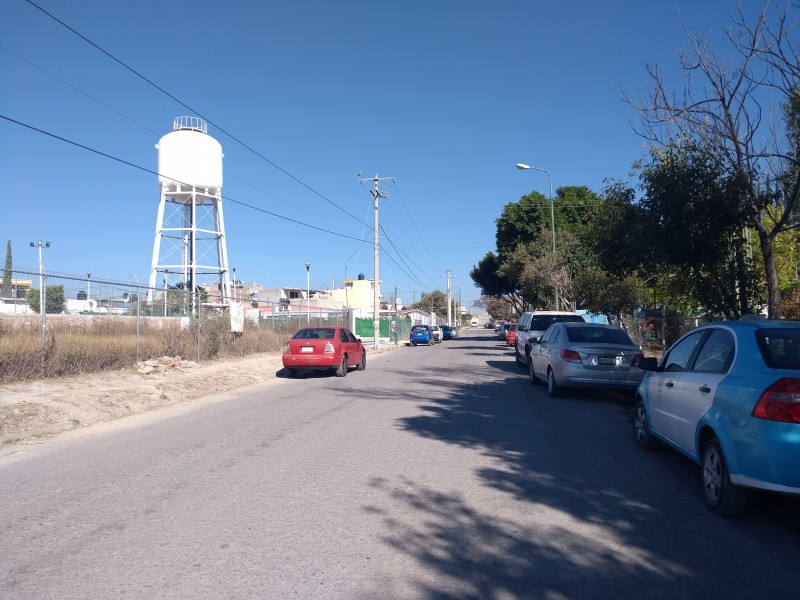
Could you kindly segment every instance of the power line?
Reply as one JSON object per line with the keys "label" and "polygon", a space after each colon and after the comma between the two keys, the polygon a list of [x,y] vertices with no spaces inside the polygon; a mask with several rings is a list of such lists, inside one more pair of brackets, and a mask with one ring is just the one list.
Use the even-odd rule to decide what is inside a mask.
{"label": "power line", "polygon": [[361,222],[357,217],[322,194],[247,144],[199,111],[193,108],[109,52],[31,0],[26,0],[29,4],[43,13],[121,66],[135,75],[180,105],[215,127],[222,133],[288,177],[306,189],[357,221]]}
{"label": "power line", "polygon": [[[215,127],[222,133],[309,191],[360,223],[366,224],[357,217],[328,198],[324,195],[284,169],[217,123],[199,111],[190,106],[168,91],[66,23],[31,0],[25,0],[32,6],[112,60],[169,98]],[[151,170],[37,128],[4,116],[0,115],[4,119],[110,159],[147,172],[158,174]],[[334,235],[363,242],[363,239],[342,234],[293,219],[223,196],[223,199],[284,220]],[[402,260],[402,251],[386,236]],[[401,268],[408,276],[413,277]],[[400,264],[393,260],[399,268]],[[95,99],[100,105],[105,105]]]}
{"label": "power line", "polygon": [[[0,48],[11,54],[36,69],[47,75],[67,87],[96,103],[106,109],[156,136],[162,135],[143,124],[91,95],[54,74],[44,69],[28,59],[0,44]],[[226,169],[224,172],[225,176],[236,180],[281,204],[294,209],[307,216],[312,216],[311,214],[287,203],[275,196],[239,177]]]}
{"label": "power line", "polygon": [[[0,114],[0,118],[15,124],[21,126],[66,143],[106,158],[159,177],[164,177],[187,187],[192,187],[190,184],[159,173],[158,172],[114,156],[33,126],[4,115]],[[274,217],[306,227],[340,237],[357,241],[363,241],[362,239],[323,228],[299,221],[234,199],[227,196],[221,196],[221,198],[228,201]]]}

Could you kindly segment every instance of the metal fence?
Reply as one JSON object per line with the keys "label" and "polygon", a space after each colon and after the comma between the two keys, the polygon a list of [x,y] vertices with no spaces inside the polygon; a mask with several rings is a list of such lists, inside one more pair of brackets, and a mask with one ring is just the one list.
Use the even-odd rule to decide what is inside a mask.
{"label": "metal fence", "polygon": [[665,351],[676,340],[685,333],[709,321],[705,316],[686,316],[667,310],[658,312],[646,312],[623,320],[623,325],[633,341],[650,354],[659,355]]}
{"label": "metal fence", "polygon": [[198,313],[211,314],[215,311],[224,311],[229,302],[241,302],[251,319],[268,321],[270,325],[289,324],[294,321],[296,325],[337,323],[347,320],[349,310],[318,307],[304,303],[291,305],[270,301],[253,302],[238,289],[233,296],[224,296],[219,293],[209,293],[202,289],[184,290],[179,285],[167,288],[151,288],[132,279],[128,281],[92,278],[89,273],[84,277],[73,275],[53,273],[42,276],[41,280],[44,285],[40,286],[40,275],[36,270],[12,270],[10,293],[0,295],[0,314],[40,314],[40,302],[44,302],[45,314],[69,314],[162,317],[189,317]]}
{"label": "metal fence", "polygon": [[245,326],[244,332],[272,332],[281,338],[289,338],[298,328],[308,325],[352,325],[352,311],[277,302],[251,302],[248,297],[211,297],[202,290],[165,289],[150,289],[134,280],[124,281],[51,273],[45,276],[33,271],[17,269],[10,274],[11,289],[0,295],[0,323],[22,335],[24,331],[34,337],[41,335],[43,344],[47,334],[55,331],[71,333],[98,331],[100,324],[117,323],[116,332],[129,332],[123,335],[135,336],[136,356],[138,361],[141,329],[189,331],[194,339],[190,355],[209,355],[201,349],[212,338],[225,333],[230,317],[228,301],[242,302]]}

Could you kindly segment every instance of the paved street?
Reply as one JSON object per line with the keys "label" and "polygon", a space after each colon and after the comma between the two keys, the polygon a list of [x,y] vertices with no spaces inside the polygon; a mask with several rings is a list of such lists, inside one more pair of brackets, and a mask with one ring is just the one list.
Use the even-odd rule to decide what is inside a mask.
{"label": "paved street", "polygon": [[628,406],[616,395],[577,394],[552,400],[514,364],[513,355],[487,330],[463,330],[461,338],[432,347],[405,347],[369,359],[365,372],[351,371],[345,379],[311,372],[297,379],[280,378],[218,399],[141,416],[78,435],[67,435],[0,459],[0,598],[11,600],[101,598],[169,599],[274,598],[366,599],[655,598],[790,598],[799,595],[795,572],[800,560],[798,501],[760,497],[750,515],[736,521],[711,515],[702,502],[698,469],[672,451],[645,452],[634,446]]}

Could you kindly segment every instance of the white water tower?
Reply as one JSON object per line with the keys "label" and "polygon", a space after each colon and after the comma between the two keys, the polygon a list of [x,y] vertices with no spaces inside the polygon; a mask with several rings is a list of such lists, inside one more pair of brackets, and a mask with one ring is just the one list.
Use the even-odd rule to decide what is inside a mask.
{"label": "white water tower", "polygon": [[178,286],[186,290],[195,290],[200,286],[216,283],[221,293],[221,302],[228,303],[230,283],[222,204],[222,148],[218,141],[207,134],[207,122],[196,117],[177,117],[174,122],[172,132],[162,137],[156,147],[158,151],[158,181],[161,192],[155,234],[148,298],[151,303],[153,290],[157,288],[169,289]]}

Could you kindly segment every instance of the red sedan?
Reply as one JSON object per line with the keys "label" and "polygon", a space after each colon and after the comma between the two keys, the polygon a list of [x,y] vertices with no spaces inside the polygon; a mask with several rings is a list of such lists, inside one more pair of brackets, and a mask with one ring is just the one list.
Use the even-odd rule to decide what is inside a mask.
{"label": "red sedan", "polygon": [[506,342],[508,346],[515,346],[516,334],[517,329],[518,325],[517,323],[512,323],[509,328],[506,334]]}
{"label": "red sedan", "polygon": [[364,370],[366,366],[366,351],[360,339],[356,337],[349,329],[337,326],[319,326],[300,329],[283,347],[282,361],[290,376],[295,377],[299,369],[334,370],[337,377],[344,377],[350,367],[354,367],[358,370]]}

